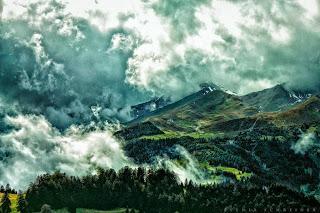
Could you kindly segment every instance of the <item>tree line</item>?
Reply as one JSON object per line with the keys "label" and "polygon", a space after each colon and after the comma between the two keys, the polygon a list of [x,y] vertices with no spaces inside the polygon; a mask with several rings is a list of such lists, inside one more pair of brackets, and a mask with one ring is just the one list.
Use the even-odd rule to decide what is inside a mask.
{"label": "tree line", "polygon": [[267,209],[276,211],[277,209],[292,208],[315,208],[319,206],[318,202],[315,198],[303,195],[303,194],[280,185],[274,184],[259,186],[253,182],[237,183],[232,183],[216,185],[200,185],[187,181],[184,183],[179,182],[174,174],[164,169],[147,169],[141,168],[133,169],[126,167],[117,172],[112,169],[103,170],[101,168],[96,175],[89,175],[82,177],[76,177],[57,172],[51,175],[47,174],[39,176],[35,182],[26,190],[25,200],[28,204],[28,212],[38,212],[44,204],[50,205],[54,209],[58,209],[67,208],[69,212],[75,212],[77,208],[81,208],[103,210],[107,210],[120,207],[125,208],[132,208],[142,212],[217,212],[232,212],[253,209],[257,212],[261,212]]}

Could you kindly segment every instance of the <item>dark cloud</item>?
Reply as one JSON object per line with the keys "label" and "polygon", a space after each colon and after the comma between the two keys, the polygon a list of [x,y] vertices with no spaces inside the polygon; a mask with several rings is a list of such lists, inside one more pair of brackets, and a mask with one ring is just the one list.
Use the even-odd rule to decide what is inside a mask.
{"label": "dark cloud", "polygon": [[[62,13],[64,7],[55,1],[51,1],[44,14],[37,13],[40,3],[30,5],[27,20],[11,20],[3,23],[0,35],[0,94],[4,100],[12,103],[16,102],[20,104],[21,110],[25,112],[43,114],[57,127],[63,129],[73,124],[90,122],[93,118],[91,106],[100,106],[100,118],[104,120],[118,120],[123,121],[129,118],[127,107],[147,98],[125,82],[127,61],[135,47],[138,40],[132,31],[124,29],[114,29],[107,32],[101,32],[85,20],[71,17]],[[54,17],[47,18],[48,14],[54,14]]]}

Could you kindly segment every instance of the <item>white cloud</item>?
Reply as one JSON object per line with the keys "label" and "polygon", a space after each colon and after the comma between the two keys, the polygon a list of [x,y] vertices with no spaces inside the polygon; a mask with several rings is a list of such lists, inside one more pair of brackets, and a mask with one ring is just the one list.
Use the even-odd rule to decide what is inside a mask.
{"label": "white cloud", "polygon": [[114,139],[109,131],[102,131],[84,132],[80,127],[71,127],[65,134],[61,134],[48,123],[43,117],[31,116],[20,116],[16,117],[8,117],[7,121],[17,129],[0,136],[1,145],[0,146],[0,155],[2,159],[0,162],[0,184],[10,183],[14,187],[25,187],[34,180],[37,175],[57,171],[66,172],[70,175],[84,175],[88,173],[93,172],[96,167],[119,169],[123,167],[133,165],[130,161],[124,154],[118,142]]}
{"label": "white cloud", "polygon": [[317,140],[314,134],[312,133],[308,133],[306,134],[302,134],[300,139],[294,144],[292,144],[291,149],[293,149],[294,150],[296,154],[300,154],[304,155],[307,151],[316,145],[317,145]]}
{"label": "white cloud", "polygon": [[212,15],[217,21],[225,26],[227,30],[235,36],[240,36],[241,34],[241,30],[239,27],[239,22],[243,21],[243,17],[244,18],[241,14],[240,9],[242,8],[236,7],[238,6],[233,3],[227,1],[219,0],[218,1],[214,1],[212,4]]}
{"label": "white cloud", "polygon": [[297,1],[305,10],[305,16],[310,19],[314,18],[315,16],[319,15],[319,1],[317,0],[297,0]]}

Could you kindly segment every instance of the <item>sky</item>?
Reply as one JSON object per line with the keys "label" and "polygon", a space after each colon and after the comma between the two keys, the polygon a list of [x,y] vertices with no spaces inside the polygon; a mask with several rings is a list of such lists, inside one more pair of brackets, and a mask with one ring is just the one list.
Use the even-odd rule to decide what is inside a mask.
{"label": "sky", "polygon": [[127,119],[128,114],[127,107],[155,96],[168,96],[176,100],[199,89],[199,83],[212,82],[241,95],[273,86],[284,82],[301,89],[319,87],[320,73],[319,67],[320,59],[320,21],[318,0],[276,0],[266,1],[244,0],[118,0],[85,0],[81,1],[71,0],[2,0],[3,9],[1,73],[2,91],[6,91],[3,98],[28,102],[40,101],[40,105],[44,105],[40,112],[46,111],[47,117],[63,117],[59,127],[67,126],[75,121],[66,115],[74,112],[75,117],[88,107],[94,105],[103,111],[101,117],[115,117],[119,120]]}
{"label": "sky", "polygon": [[[60,141],[74,141],[73,145],[97,137],[108,153],[115,153],[126,165],[128,161],[120,150],[110,151],[117,143],[108,132],[104,133],[97,130],[91,134],[82,134],[83,129],[122,122],[130,119],[130,106],[146,101],[157,96],[164,96],[176,100],[198,90],[201,83],[214,83],[240,95],[270,87],[283,82],[295,89],[320,89],[320,0],[115,0],[0,0],[0,128],[2,145],[0,145],[0,172],[8,171],[6,179],[0,175],[0,179],[7,180],[16,174],[17,170],[7,170],[14,165],[18,168],[23,168],[27,162],[39,171],[46,172],[63,168],[68,171],[67,166],[82,166],[86,168],[99,163],[95,161],[79,160],[77,165],[71,164],[72,158],[91,159],[88,152],[75,153],[73,147],[64,144]],[[45,160],[42,165],[36,164],[49,151],[53,157]],[[38,129],[28,129],[28,125],[37,125],[44,128],[42,132]],[[46,146],[40,146],[41,141],[45,141]],[[103,136],[107,141],[101,139],[103,134],[108,134]],[[41,138],[32,143],[34,138]],[[84,147],[84,151],[92,148]]]}

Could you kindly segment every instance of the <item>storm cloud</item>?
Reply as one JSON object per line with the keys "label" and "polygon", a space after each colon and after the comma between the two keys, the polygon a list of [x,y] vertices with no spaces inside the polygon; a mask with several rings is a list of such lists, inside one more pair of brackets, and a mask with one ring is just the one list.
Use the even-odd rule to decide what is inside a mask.
{"label": "storm cloud", "polygon": [[[214,1],[186,1],[188,6],[178,1],[157,1],[156,12],[161,8],[159,14],[172,25],[170,33],[181,35],[171,40],[172,43],[166,51],[173,51],[177,53],[176,58],[169,63],[167,69],[154,80],[151,80],[151,85],[161,88],[157,82],[161,82],[171,89],[179,91],[192,86],[206,79],[241,94],[271,86],[278,83],[288,82],[292,87],[300,89],[318,89],[320,80],[319,59],[319,24],[319,1],[256,1],[252,0],[242,1],[227,1],[218,0]],[[193,25],[188,27],[178,27],[181,26],[188,26],[188,24]],[[187,20],[194,17],[194,21]]]}
{"label": "storm cloud", "polygon": [[11,19],[3,22],[1,28],[0,55],[0,89],[2,98],[9,103],[18,103],[22,111],[45,115],[57,128],[64,129],[73,124],[93,121],[92,106],[99,110],[99,118],[106,120],[118,120],[123,121],[129,118],[128,106],[144,100],[133,86],[129,85],[125,82],[125,72],[128,58],[132,55],[132,51],[139,41],[130,30],[119,27],[103,33],[83,19],[73,17],[68,13],[64,11],[64,5],[54,1],[40,1],[27,6],[27,13],[20,19]]}

